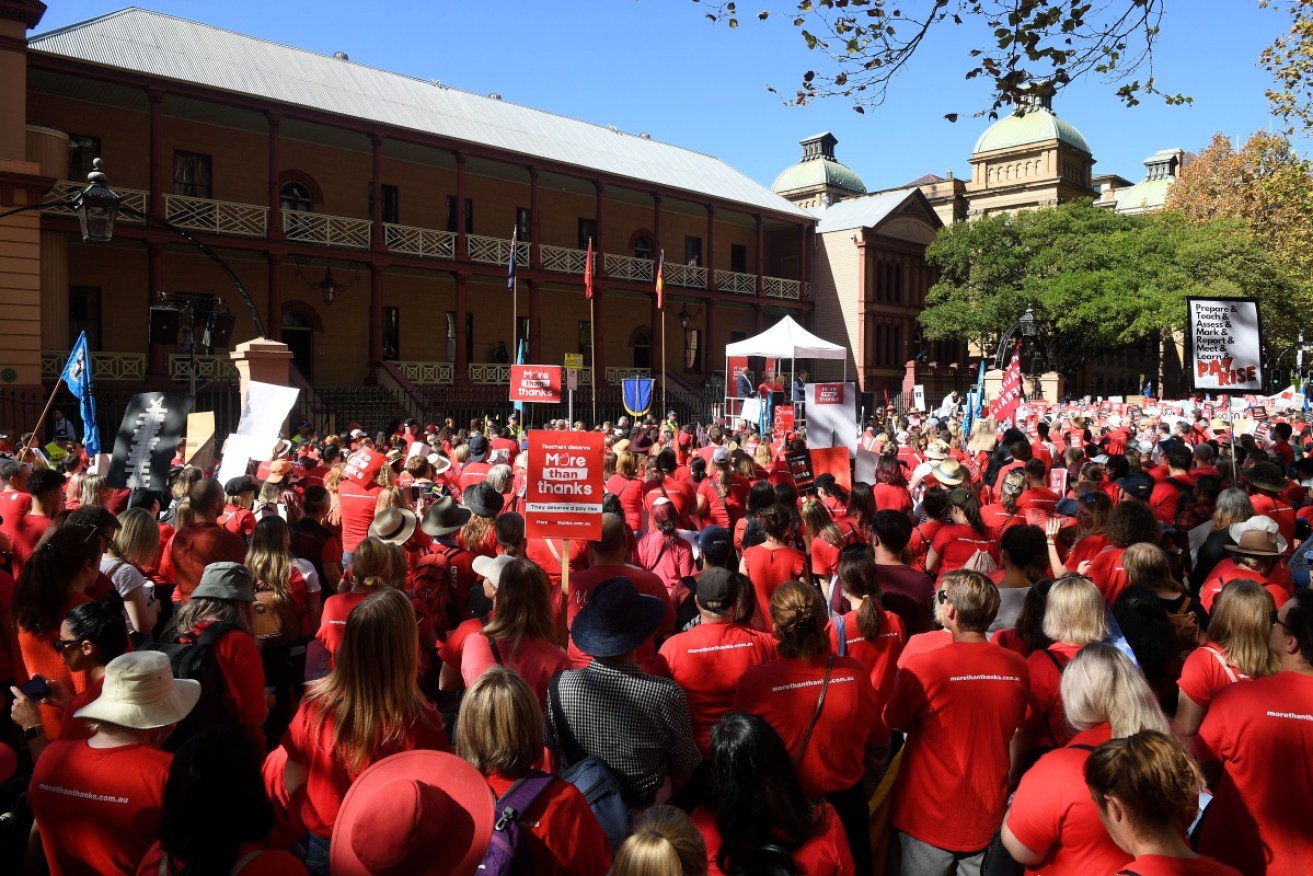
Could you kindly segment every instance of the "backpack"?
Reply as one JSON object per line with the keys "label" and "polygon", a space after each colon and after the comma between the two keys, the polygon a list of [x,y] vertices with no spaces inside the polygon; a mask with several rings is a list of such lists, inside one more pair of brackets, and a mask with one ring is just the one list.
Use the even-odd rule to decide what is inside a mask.
{"label": "backpack", "polygon": [[223,698],[228,686],[218,661],[216,647],[222,637],[239,628],[231,623],[213,623],[192,641],[184,641],[182,636],[173,642],[151,645],[147,650],[158,651],[168,656],[175,679],[197,680],[201,686],[200,697],[195,706],[177,726],[163,745],[164,750],[174,752],[188,739],[207,728],[222,723],[231,723],[234,717],[224,703]]}
{"label": "backpack", "polygon": [[459,547],[434,545],[421,559],[414,572],[411,590],[423,604],[431,617],[443,633],[453,629],[469,616],[462,612],[469,600],[470,594],[461,592],[460,577],[460,566],[452,562],[466,552]]}
{"label": "backpack", "polygon": [[300,619],[295,608],[287,598],[280,598],[268,585],[257,582],[252,623],[252,634],[259,644],[281,645],[289,643],[300,635]]}
{"label": "backpack", "polygon": [[560,673],[549,682],[549,701],[563,757],[562,763],[571,762],[571,767],[559,770],[560,778],[575,786],[583,795],[615,851],[629,834],[631,813],[624,799],[621,784],[607,764],[601,758],[585,755],[567,721],[560,700]]}
{"label": "backpack", "polygon": [[497,815],[490,841],[479,868],[480,873],[486,876],[527,876],[533,872],[533,863],[527,849],[520,842],[520,818],[552,784],[557,778],[532,769],[528,774],[518,779],[496,803],[494,811]]}

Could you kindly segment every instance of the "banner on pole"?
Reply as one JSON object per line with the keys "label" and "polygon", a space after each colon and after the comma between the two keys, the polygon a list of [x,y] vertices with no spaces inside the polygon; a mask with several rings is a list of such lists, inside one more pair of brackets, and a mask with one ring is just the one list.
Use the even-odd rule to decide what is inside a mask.
{"label": "banner on pole", "polygon": [[1233,298],[1211,299],[1187,297],[1189,326],[1190,370],[1193,388],[1197,391],[1254,392],[1263,391],[1261,324],[1257,299],[1250,298]]}
{"label": "banner on pole", "polygon": [[1014,350],[1000,387],[999,396],[992,401],[988,414],[995,422],[1000,432],[1015,425],[1016,414],[1021,402],[1022,388],[1022,379],[1020,361],[1021,345],[1019,341]]}
{"label": "banner on pole", "polygon": [[184,432],[191,403],[190,397],[180,393],[142,393],[132,397],[117,431],[110,469],[105,481],[110,487],[134,489],[167,490],[171,462]]}
{"label": "banner on pole", "polygon": [[558,403],[562,401],[562,367],[551,365],[517,365],[510,366],[510,401],[524,403]]}
{"label": "banner on pole", "polygon": [[643,416],[649,411],[653,400],[655,380],[650,378],[622,378],[622,402],[625,409],[631,416]]}
{"label": "banner on pole", "polygon": [[528,470],[525,494],[525,535],[531,538],[597,539],[602,536],[602,516],[604,436],[595,432],[566,432],[531,430],[528,434]]}

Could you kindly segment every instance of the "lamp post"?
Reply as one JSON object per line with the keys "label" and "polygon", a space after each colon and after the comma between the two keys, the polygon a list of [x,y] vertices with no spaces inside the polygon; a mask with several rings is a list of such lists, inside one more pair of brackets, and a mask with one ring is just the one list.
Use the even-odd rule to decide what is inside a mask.
{"label": "lamp post", "polygon": [[1007,330],[1000,339],[997,350],[995,367],[997,371],[1003,369],[1004,356],[1008,348],[1008,343],[1014,335],[1019,335],[1024,338],[1035,337],[1038,330],[1032,307],[1028,306],[1025,312],[1016,324]]}

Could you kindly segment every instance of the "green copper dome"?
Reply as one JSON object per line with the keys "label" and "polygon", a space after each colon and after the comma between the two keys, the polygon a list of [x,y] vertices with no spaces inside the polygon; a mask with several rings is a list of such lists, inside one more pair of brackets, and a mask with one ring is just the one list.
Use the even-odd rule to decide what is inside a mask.
{"label": "green copper dome", "polygon": [[802,160],[784,170],[772,184],[772,189],[776,194],[810,188],[820,188],[828,186],[845,189],[855,194],[865,194],[866,190],[863,182],[855,172],[834,158],[834,147],[838,141],[829,132],[802,139],[803,153]]}
{"label": "green copper dome", "polygon": [[996,122],[985,131],[977,142],[972,154],[1010,148],[1055,139],[1091,156],[1092,151],[1082,134],[1071,124],[1053,114],[1051,110],[1042,106],[1030,106],[1024,115],[1011,115]]}

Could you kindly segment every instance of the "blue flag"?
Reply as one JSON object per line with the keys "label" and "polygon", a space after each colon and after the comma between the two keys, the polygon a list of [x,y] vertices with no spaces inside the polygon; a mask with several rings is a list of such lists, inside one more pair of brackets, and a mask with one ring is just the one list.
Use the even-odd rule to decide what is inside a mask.
{"label": "blue flag", "polygon": [[92,362],[86,339],[85,332],[82,332],[73,348],[61,374],[60,378],[72,393],[80,402],[80,412],[84,425],[84,447],[89,457],[93,458],[102,451],[96,421],[92,376]]}
{"label": "blue flag", "polygon": [[[517,347],[515,364],[520,365],[525,364],[525,359],[527,339],[521,337]],[[522,401],[515,401],[513,404],[514,410],[521,415],[520,419],[523,420],[524,407]],[[512,277],[513,275],[513,266],[512,268]]]}
{"label": "blue flag", "polygon": [[507,272],[507,289],[511,291],[515,291],[517,264],[517,252],[518,226],[513,227],[513,234],[510,245]]}
{"label": "blue flag", "polygon": [[963,414],[962,429],[963,439],[970,438],[975,412],[975,389],[973,388],[968,391]]}
{"label": "blue flag", "polygon": [[976,411],[975,416],[978,418],[983,418],[985,413],[984,403],[985,371],[985,361],[982,359],[979,366],[978,378],[976,387],[975,396]]}

